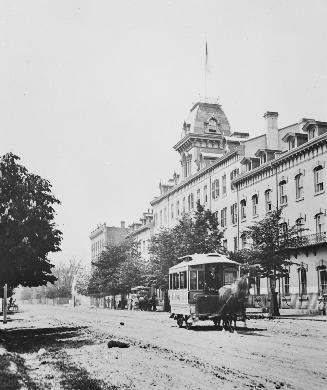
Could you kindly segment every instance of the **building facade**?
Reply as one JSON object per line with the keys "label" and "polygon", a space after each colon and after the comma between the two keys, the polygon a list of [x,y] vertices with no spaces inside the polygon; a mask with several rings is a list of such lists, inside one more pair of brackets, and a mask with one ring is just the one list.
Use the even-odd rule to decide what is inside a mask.
{"label": "building facade", "polygon": [[149,261],[149,254],[148,249],[150,240],[153,233],[153,213],[151,209],[146,212],[144,212],[139,222],[132,223],[129,227],[129,232],[128,236],[132,238],[137,242],[139,246],[139,250],[142,257],[145,261]]}
{"label": "building facade", "polygon": [[[327,155],[327,123],[305,118],[287,127],[278,128],[278,112],[265,112],[266,132],[260,136],[250,139],[248,133],[232,131],[220,104],[197,103],[192,108],[189,116],[183,125],[183,134],[181,140],[173,147],[180,154],[181,168],[181,176],[175,173],[171,179],[159,185],[160,194],[151,203],[153,210],[153,227],[149,234],[155,234],[163,228],[170,228],[177,224],[180,217],[184,212],[192,213],[198,201],[217,215],[220,223],[220,229],[224,232],[223,245],[229,251],[245,248],[248,244],[242,233],[246,227],[263,218],[274,208],[283,207],[284,226],[296,224],[306,237],[302,246],[294,251],[294,259],[298,265],[290,267],[288,273],[278,286],[280,304],[285,308],[309,311],[316,311],[319,303],[327,294],[327,241],[326,237],[327,179],[326,169]],[[256,280],[251,287],[252,305],[260,307],[268,305],[267,280]]]}
{"label": "building facade", "polygon": [[120,227],[111,226],[107,226],[106,223],[100,225],[95,229],[91,232],[90,236],[91,244],[91,263],[98,258],[107,245],[121,242],[128,234],[128,230],[125,226],[125,222],[123,220]]}

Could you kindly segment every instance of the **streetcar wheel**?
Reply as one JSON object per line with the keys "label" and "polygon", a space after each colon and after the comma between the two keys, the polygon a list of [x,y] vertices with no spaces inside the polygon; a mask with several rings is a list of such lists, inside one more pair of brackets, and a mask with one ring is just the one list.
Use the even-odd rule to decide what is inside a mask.
{"label": "streetcar wheel", "polygon": [[190,330],[192,326],[192,323],[186,322],[186,326],[187,330]]}
{"label": "streetcar wheel", "polygon": [[178,317],[177,320],[177,324],[179,327],[180,328],[184,327],[183,326],[183,317]]}

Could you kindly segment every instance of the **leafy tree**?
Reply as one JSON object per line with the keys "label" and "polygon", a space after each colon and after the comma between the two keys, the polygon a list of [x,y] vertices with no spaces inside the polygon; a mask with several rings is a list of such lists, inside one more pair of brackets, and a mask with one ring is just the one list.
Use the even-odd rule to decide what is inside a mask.
{"label": "leafy tree", "polygon": [[250,270],[252,274],[269,279],[270,283],[270,316],[279,316],[279,311],[277,298],[276,285],[277,280],[285,275],[286,270],[285,267],[296,263],[290,260],[292,254],[295,248],[302,245],[304,238],[300,235],[298,226],[289,226],[282,222],[282,209],[276,209],[268,214],[265,218],[257,222],[252,226],[248,227],[243,233],[252,241],[250,248],[239,251],[230,255],[233,259],[242,263]]}
{"label": "leafy tree", "polygon": [[55,287],[57,290],[57,296],[65,298],[71,298],[71,292],[74,279],[81,267],[81,262],[76,260],[76,258],[72,258],[66,263],[62,263],[54,267],[53,273],[57,279],[55,283]]}
{"label": "leafy tree", "polygon": [[196,211],[191,215],[184,213],[176,226],[171,229],[163,229],[157,234],[151,237],[149,252],[151,255],[149,269],[149,278],[159,286],[164,288],[168,288],[168,272],[169,268],[178,262],[179,257],[196,253],[205,253],[222,252],[221,240],[224,234],[219,230],[219,223],[217,218],[214,213],[206,209],[198,201]]}
{"label": "leafy tree", "polygon": [[37,175],[28,172],[26,168],[18,163],[19,157],[9,152],[0,159],[0,214],[1,218],[0,229],[0,287],[7,283],[12,289],[18,285],[27,286],[45,285],[49,282],[53,283],[56,279],[52,272],[53,266],[48,259],[48,253],[59,251],[62,238],[62,234],[56,227],[54,221],[55,213],[54,206],[61,203],[51,194],[51,183]]}
{"label": "leafy tree", "polygon": [[88,293],[97,293],[101,292],[113,295],[129,291],[131,287],[141,283],[144,279],[144,272],[143,265],[138,248],[138,245],[134,240],[127,239],[119,243],[108,245],[97,260],[93,264],[93,269],[88,288]]}
{"label": "leafy tree", "polygon": [[74,286],[77,293],[83,295],[87,295],[88,293],[88,286],[90,282],[91,274],[90,272],[83,268],[80,268],[77,273],[76,275],[75,282],[75,286]]}

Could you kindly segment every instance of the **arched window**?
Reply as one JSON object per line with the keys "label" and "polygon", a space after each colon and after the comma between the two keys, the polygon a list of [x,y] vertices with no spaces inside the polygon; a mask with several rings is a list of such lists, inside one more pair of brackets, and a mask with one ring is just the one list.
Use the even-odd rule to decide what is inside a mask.
{"label": "arched window", "polygon": [[323,167],[320,165],[314,169],[314,182],[315,192],[317,193],[323,191],[324,187],[323,178]]}
{"label": "arched window", "polygon": [[296,195],[296,199],[301,199],[303,196],[303,175],[301,174],[299,174],[295,176]]}
{"label": "arched window", "polygon": [[253,216],[257,216],[258,214],[258,195],[256,194],[252,196],[252,212]]}
{"label": "arched window", "polygon": [[283,291],[284,296],[288,296],[290,293],[290,281],[289,270],[285,270],[284,275],[282,279],[282,283]]}
{"label": "arched window", "polygon": [[271,191],[271,190],[269,189],[265,191],[265,202],[266,212],[270,212],[272,209]]}
{"label": "arched window", "polygon": [[325,294],[327,293],[327,271],[326,266],[319,266],[321,267],[317,267],[318,275],[318,279],[319,293],[320,295]]}
{"label": "arched window", "polygon": [[226,175],[225,173],[222,177],[222,195],[225,195],[226,193]]}
{"label": "arched window", "polygon": [[213,117],[209,119],[208,126],[208,131],[211,133],[217,133],[217,120]]}
{"label": "arched window", "polygon": [[299,275],[299,291],[300,295],[306,295],[307,293],[307,272],[305,268],[303,267],[302,267],[298,269]]}
{"label": "arched window", "polygon": [[242,221],[244,219],[246,219],[246,200],[244,199],[242,199],[240,203],[241,211],[240,209],[241,213],[241,217]]}
{"label": "arched window", "polygon": [[287,204],[286,186],[286,182],[285,180],[281,180],[279,184],[280,200],[280,204],[283,205]]}

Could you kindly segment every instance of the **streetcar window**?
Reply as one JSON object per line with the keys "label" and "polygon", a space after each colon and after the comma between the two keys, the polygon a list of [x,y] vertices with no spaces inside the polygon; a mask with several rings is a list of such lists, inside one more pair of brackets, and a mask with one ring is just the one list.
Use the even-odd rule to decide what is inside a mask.
{"label": "streetcar window", "polygon": [[172,276],[174,275],[170,274],[169,277],[169,289],[173,289]]}
{"label": "streetcar window", "polygon": [[199,269],[198,274],[198,290],[200,290],[204,288],[204,271],[201,270],[201,272]]}
{"label": "streetcar window", "polygon": [[180,273],[180,288],[183,289],[187,288],[187,273],[188,272],[184,271]]}
{"label": "streetcar window", "polygon": [[179,273],[177,273],[175,274],[176,282],[176,289],[179,289],[180,287]]}
{"label": "streetcar window", "polygon": [[197,271],[190,271],[190,290],[197,290]]}

